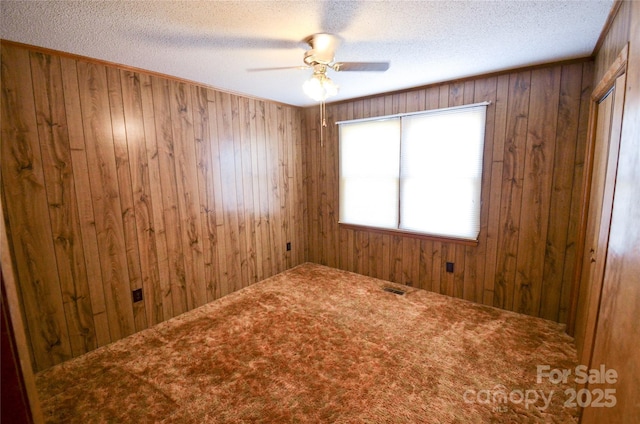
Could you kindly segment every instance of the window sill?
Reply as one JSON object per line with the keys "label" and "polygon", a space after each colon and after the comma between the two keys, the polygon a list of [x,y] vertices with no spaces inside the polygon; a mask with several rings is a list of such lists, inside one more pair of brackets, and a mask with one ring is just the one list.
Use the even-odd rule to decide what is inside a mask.
{"label": "window sill", "polygon": [[349,229],[357,231],[364,231],[390,235],[393,236],[401,236],[410,237],[423,240],[428,240],[440,242],[453,243],[469,246],[478,246],[478,240],[465,239],[461,238],[450,237],[419,233],[403,230],[388,229],[351,224],[342,223],[338,222],[339,228]]}

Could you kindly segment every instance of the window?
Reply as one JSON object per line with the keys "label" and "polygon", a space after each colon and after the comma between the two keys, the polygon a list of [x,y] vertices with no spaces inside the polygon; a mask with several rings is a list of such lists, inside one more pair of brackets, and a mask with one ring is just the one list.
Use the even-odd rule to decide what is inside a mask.
{"label": "window", "polygon": [[399,115],[343,122],[339,122],[340,154],[339,219],[341,223],[460,239],[477,240],[480,224],[480,201],[486,109],[488,102],[474,105]]}

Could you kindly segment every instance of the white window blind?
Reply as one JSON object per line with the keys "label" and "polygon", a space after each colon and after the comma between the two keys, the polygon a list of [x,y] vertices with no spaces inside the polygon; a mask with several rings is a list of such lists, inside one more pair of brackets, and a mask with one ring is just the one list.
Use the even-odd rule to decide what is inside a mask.
{"label": "white window blind", "polygon": [[476,105],[381,118],[374,120],[363,120],[340,123],[340,222],[350,224],[392,229],[439,236],[476,240],[480,226],[480,202],[486,110],[487,103]]}
{"label": "white window blind", "polygon": [[394,118],[389,120],[371,121],[366,125],[356,124],[340,124],[340,197],[349,201],[340,201],[340,222],[385,228],[397,228],[398,221],[399,175],[399,160],[388,160],[400,156],[400,122]]}

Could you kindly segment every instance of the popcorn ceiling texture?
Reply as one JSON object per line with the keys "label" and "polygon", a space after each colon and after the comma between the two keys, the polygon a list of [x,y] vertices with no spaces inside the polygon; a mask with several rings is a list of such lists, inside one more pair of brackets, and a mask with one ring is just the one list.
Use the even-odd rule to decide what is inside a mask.
{"label": "popcorn ceiling texture", "polygon": [[[232,423],[253,422],[276,423],[575,423],[578,409],[569,405],[566,390],[576,387],[573,379],[555,384],[549,377],[537,382],[537,365],[547,365],[553,370],[573,370],[577,364],[573,341],[557,323],[477,304],[344,271],[306,263],[141,332],[39,373],[36,379],[47,423]],[[402,297],[382,290],[389,285],[407,290]]]}
{"label": "popcorn ceiling texture", "polygon": [[300,106],[314,104],[302,91],[302,83],[312,75],[310,70],[288,70],[264,72],[246,72],[251,68],[294,66],[302,65],[303,54],[307,46],[300,41],[313,33],[328,32],[340,35],[344,41],[335,58],[340,61],[391,61],[391,69],[385,73],[330,73],[341,89],[335,100],[374,94],[539,63],[590,56],[612,5],[613,0],[559,1],[344,1],[100,1],[1,1],[1,38],[82,55],[179,77],[225,90]]}

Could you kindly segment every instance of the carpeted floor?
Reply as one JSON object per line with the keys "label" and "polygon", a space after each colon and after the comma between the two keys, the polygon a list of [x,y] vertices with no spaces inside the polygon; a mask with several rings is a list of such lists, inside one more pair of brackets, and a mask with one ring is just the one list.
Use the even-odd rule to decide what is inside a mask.
{"label": "carpeted floor", "polygon": [[578,411],[564,406],[568,384],[553,384],[547,379],[537,382],[537,365],[548,365],[552,369],[574,369],[577,359],[571,338],[555,323],[401,286],[408,293],[401,296],[382,290],[391,283],[313,264],[304,264],[176,318],[38,374],[37,384],[48,423],[234,423],[253,422],[276,423],[503,423],[574,422]]}

